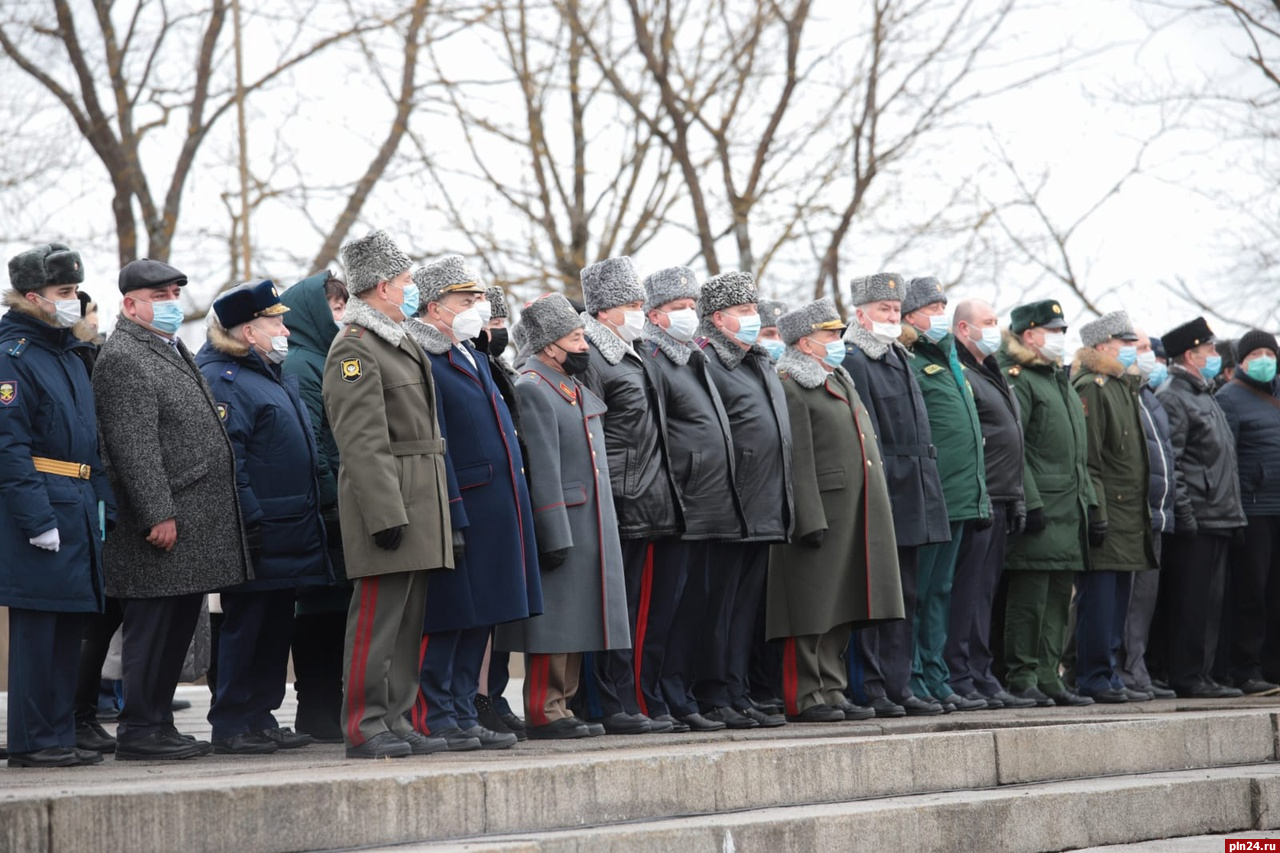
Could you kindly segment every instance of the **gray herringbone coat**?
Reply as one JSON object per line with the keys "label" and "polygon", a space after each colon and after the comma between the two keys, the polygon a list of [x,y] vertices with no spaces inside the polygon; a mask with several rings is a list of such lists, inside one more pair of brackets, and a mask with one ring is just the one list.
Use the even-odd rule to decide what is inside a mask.
{"label": "gray herringbone coat", "polygon": [[[118,505],[118,524],[106,541],[104,562],[106,593],[121,598],[149,598],[211,591],[244,582],[252,572],[242,528],[233,451],[209,389],[188,350],[179,342],[179,351],[147,329],[122,316],[100,354],[93,373],[93,385],[104,459]],[[169,518],[176,518],[177,541],[172,551],[163,551],[145,541],[152,526]]]}

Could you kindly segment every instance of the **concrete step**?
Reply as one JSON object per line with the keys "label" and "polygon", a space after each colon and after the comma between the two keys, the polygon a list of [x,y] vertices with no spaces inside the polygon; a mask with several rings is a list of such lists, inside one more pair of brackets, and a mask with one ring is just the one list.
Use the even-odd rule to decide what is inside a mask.
{"label": "concrete step", "polygon": [[[502,853],[642,853],[677,850],[692,853],[776,853],[780,851],[892,850],[915,851],[982,851],[986,853],[1039,853],[1245,829],[1280,829],[1280,765],[1240,767],[1046,783],[978,791],[960,791],[830,804],[775,808],[555,832],[503,835],[465,843],[422,844],[383,848],[383,853],[427,853],[495,851]],[[1221,841],[1193,848],[1198,851],[1223,850]]]}
{"label": "concrete step", "polygon": [[[338,849],[422,842],[446,842],[622,824],[719,816],[873,802],[876,798],[985,795],[1012,786],[1200,769],[1222,774],[1221,785],[1245,772],[1219,769],[1276,761],[1280,707],[1274,703],[1178,712],[1170,702],[1168,712],[1108,710],[1081,716],[1059,708],[1057,717],[994,712],[930,721],[879,721],[705,736],[609,737],[562,743],[538,742],[505,752],[453,754],[379,762],[345,762],[341,746],[317,746],[260,758],[221,756],[191,762],[143,764],[108,762],[101,766],[59,771],[0,770],[0,850],[62,851],[88,849],[273,851]],[[781,849],[827,849],[803,845]]]}

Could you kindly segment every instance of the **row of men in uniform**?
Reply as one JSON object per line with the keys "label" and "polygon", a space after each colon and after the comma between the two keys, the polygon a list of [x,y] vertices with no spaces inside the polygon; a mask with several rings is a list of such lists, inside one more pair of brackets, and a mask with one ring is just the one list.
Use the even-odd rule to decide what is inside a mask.
{"label": "row of men in uniform", "polygon": [[[174,731],[168,705],[203,592],[224,590],[212,723],[217,751],[249,754],[305,745],[311,738],[276,726],[298,587],[298,639],[293,642],[300,703],[321,739],[344,739],[352,758],[508,746],[526,732],[500,696],[505,670],[499,653],[480,692],[486,647],[527,652],[529,737],[560,737],[767,725],[1026,703],[1040,683],[987,686],[922,687],[929,655],[955,663],[937,625],[955,614],[945,596],[965,534],[989,531],[997,502],[988,497],[978,436],[976,517],[950,510],[949,548],[917,548],[903,529],[937,520],[945,456],[923,430],[953,421],[915,404],[946,361],[914,362],[929,343],[946,350],[940,285],[883,274],[853,283],[859,322],[848,330],[829,304],[816,303],[784,317],[776,304],[763,312],[783,342],[776,376],[751,276],[731,272],[699,287],[690,269],[671,268],[640,282],[628,258],[611,259],[583,270],[584,316],[556,296],[531,302],[517,328],[526,370],[515,382],[497,358],[505,342],[479,308],[489,301],[476,273],[454,256],[416,270],[386,235],[377,232],[343,248],[350,302],[345,330],[329,348],[343,296],[325,273],[278,295],[269,281],[240,287],[216,301],[209,342],[194,360],[179,340],[181,272],[157,261],[137,261],[120,272],[124,316],[92,379],[107,460],[129,534],[108,539],[105,592],[119,601],[125,641],[125,694],[117,758],[183,758],[212,748]],[[60,361],[83,431],[86,394],[68,356],[92,367],[66,328],[81,269],[77,253],[51,243],[10,262],[16,343],[4,349],[19,379],[0,384],[0,405],[17,412],[18,472],[38,486],[76,485],[80,514],[97,509],[97,534],[56,560],[74,595],[46,595],[25,569],[6,579],[18,616],[14,658],[50,642],[64,656],[83,616],[103,603],[97,555],[117,516],[96,453],[59,441],[38,404],[50,376],[19,373],[30,345]],[[66,764],[93,761],[66,731],[67,682],[34,669],[14,682],[19,711],[37,709],[28,732],[11,693],[11,764]],[[889,439],[876,421],[875,385],[856,359],[900,359],[895,312],[923,332],[904,378],[919,441]],[[60,533],[94,531],[71,522],[43,531],[30,513],[18,523],[38,557],[61,553]],[[955,321],[972,357],[995,323],[990,308],[973,302]],[[1026,344],[1054,329],[1053,316],[1019,330]],[[970,658],[981,661],[984,619],[973,618]],[[1003,508],[1007,530],[1017,532],[1021,516],[1016,499]],[[1050,606],[1026,633],[1053,634]],[[952,356],[949,380],[977,397]],[[355,588],[332,587],[334,562]],[[346,605],[345,655],[335,650]],[[764,637],[782,639],[779,662]],[[580,697],[581,652],[590,652]],[[784,709],[769,707],[780,686]]]}

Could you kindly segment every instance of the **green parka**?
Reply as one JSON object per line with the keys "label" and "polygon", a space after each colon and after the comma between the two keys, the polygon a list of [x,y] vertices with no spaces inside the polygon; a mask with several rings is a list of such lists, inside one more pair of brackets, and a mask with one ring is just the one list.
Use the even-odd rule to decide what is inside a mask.
{"label": "green parka", "polygon": [[1087,467],[1088,442],[1081,403],[1060,362],[1050,362],[1007,332],[997,358],[1019,402],[1025,438],[1024,485],[1027,511],[1043,510],[1047,526],[1041,533],[1016,536],[1009,541],[1005,565],[1007,570],[1080,571],[1088,568],[1087,519],[1088,507],[1096,502]]}
{"label": "green parka", "polygon": [[1090,547],[1091,570],[1131,571],[1155,568],[1148,500],[1149,470],[1146,441],[1139,410],[1142,379],[1134,368],[1127,372],[1117,359],[1093,348],[1083,348],[1078,352],[1071,371],[1072,383],[1078,394],[1084,411],[1088,442],[1087,465],[1096,501],[1095,517],[1108,523],[1102,546]]}
{"label": "green parka", "polygon": [[949,521],[955,523],[990,517],[991,509],[985,481],[985,466],[982,433],[971,386],[954,352],[955,339],[949,334],[936,344],[917,333],[913,327],[904,324],[901,340],[914,356],[911,366],[922,392],[932,433]]}

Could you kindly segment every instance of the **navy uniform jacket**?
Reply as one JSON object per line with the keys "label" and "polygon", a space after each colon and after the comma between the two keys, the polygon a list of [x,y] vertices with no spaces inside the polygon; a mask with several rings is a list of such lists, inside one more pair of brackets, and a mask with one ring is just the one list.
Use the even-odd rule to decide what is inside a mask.
{"label": "navy uniform jacket", "polygon": [[[75,339],[71,330],[49,325],[25,307],[29,302],[10,293],[10,311],[0,319],[0,484],[0,537],[5,553],[0,562],[0,605],[24,609],[59,612],[100,612],[103,607],[102,551],[105,525],[114,522],[114,502],[99,455],[97,426],[92,389],[84,360],[75,351],[89,345]],[[35,471],[33,456],[88,465],[92,474],[88,480]],[[31,546],[28,540],[55,527],[59,530],[60,550],[56,553]]]}
{"label": "navy uniform jacket", "polygon": [[234,451],[238,494],[245,530],[260,524],[262,533],[261,553],[255,555],[254,580],[231,588],[238,592],[271,590],[329,583],[331,573],[320,509],[316,446],[310,418],[298,394],[296,377],[284,375],[216,326],[209,329],[209,338],[195,358],[210,388]]}
{"label": "navy uniform jacket", "polygon": [[503,624],[541,613],[543,604],[532,513],[522,454],[511,415],[492,377],[487,356],[466,344],[474,364],[443,334],[433,327],[414,320],[403,324],[413,340],[426,351],[436,389],[437,416],[446,445],[445,464],[453,530],[464,530],[465,550],[457,570],[432,577],[424,617],[424,634]]}

